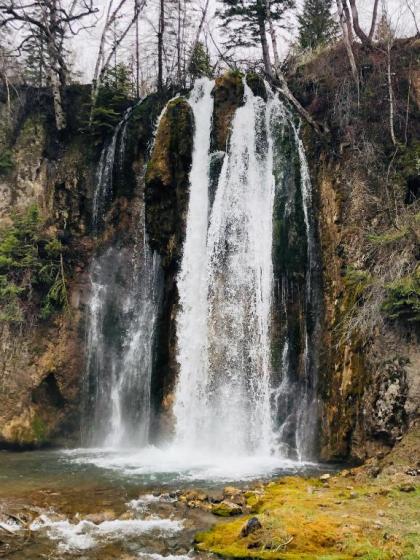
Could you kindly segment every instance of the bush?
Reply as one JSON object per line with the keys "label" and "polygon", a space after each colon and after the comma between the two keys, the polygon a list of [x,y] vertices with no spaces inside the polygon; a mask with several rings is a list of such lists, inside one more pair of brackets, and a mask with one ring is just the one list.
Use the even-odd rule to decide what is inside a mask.
{"label": "bush", "polygon": [[386,298],[382,307],[383,311],[388,318],[393,320],[397,319],[404,320],[411,322],[416,322],[420,321],[420,266],[417,267],[413,274],[405,276],[386,285]]}
{"label": "bush", "polygon": [[8,149],[4,149],[4,150],[0,152],[0,175],[4,175],[10,171],[12,169],[13,165],[12,152]]}
{"label": "bush", "polygon": [[67,292],[65,276],[63,254],[64,249],[59,239],[45,233],[44,225],[40,217],[38,208],[34,205],[23,212],[15,213],[12,217],[12,224],[0,230],[0,321],[17,324],[23,322],[27,317],[28,313],[31,309],[38,318],[46,319],[54,312],[67,307]]}

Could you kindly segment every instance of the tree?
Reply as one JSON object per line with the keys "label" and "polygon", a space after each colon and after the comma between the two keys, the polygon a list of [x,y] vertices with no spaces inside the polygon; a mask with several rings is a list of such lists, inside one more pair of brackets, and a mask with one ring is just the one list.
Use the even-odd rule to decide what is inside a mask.
{"label": "tree", "polygon": [[63,102],[63,97],[68,75],[68,68],[66,57],[65,41],[71,35],[75,35],[80,31],[82,20],[98,11],[93,5],[93,0],[77,0],[67,3],[63,0],[35,0],[27,4],[17,0],[0,0],[0,27],[21,31],[23,39],[18,47],[19,52],[29,40],[39,40],[45,45],[46,63],[49,84],[51,88],[53,97],[56,124],[58,131],[66,128],[66,120]]}
{"label": "tree", "polygon": [[[104,26],[101,34],[92,82],[91,105],[91,122],[92,124],[93,114],[96,104],[99,91],[101,86],[102,80],[110,65],[112,60],[121,44],[133,26],[137,24],[139,16],[145,5],[145,0],[135,0],[134,5],[134,9],[132,17],[125,21],[124,25],[120,31],[116,34],[116,22],[123,16],[128,0],[120,0],[114,6],[114,0],[109,0],[106,12]],[[136,43],[136,51],[138,54],[138,37]],[[107,46],[110,42],[111,47],[107,50]],[[112,36],[112,40],[110,41],[110,36]]]}
{"label": "tree", "polygon": [[242,48],[253,47],[259,45],[262,49],[265,72],[268,76],[272,76],[272,69],[269,48],[267,38],[267,26],[270,21],[278,26],[283,27],[282,22],[287,11],[294,7],[295,3],[294,0],[273,0],[269,1],[259,0],[223,0],[223,8],[217,12],[222,21],[222,26],[226,32],[227,36],[226,43],[230,46]]}
{"label": "tree", "polygon": [[192,56],[191,61],[189,68],[189,72],[193,80],[197,78],[204,77],[211,77],[212,71],[209,54],[202,42],[198,42],[195,46]]}
{"label": "tree", "polygon": [[303,8],[302,14],[298,15],[299,29],[299,44],[302,49],[312,49],[327,44],[334,39],[338,31],[338,27],[331,14],[332,0],[305,0]]}

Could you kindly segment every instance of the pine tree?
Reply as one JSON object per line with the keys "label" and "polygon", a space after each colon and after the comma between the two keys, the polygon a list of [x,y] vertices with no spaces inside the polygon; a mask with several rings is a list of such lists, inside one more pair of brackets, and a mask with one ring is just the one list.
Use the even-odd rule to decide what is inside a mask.
{"label": "pine tree", "polygon": [[210,62],[210,58],[205,46],[202,42],[198,42],[195,48],[193,53],[189,70],[190,75],[194,79],[202,77],[212,77],[212,70]]}
{"label": "pine tree", "polygon": [[242,48],[252,47],[258,45],[262,47],[264,64],[267,73],[270,73],[270,60],[269,49],[266,36],[267,29],[268,15],[269,13],[271,21],[281,27],[281,22],[284,18],[286,12],[295,6],[295,0],[222,0],[223,6],[217,13],[223,22],[222,27],[226,32],[227,38],[226,45],[233,48],[236,47]]}
{"label": "pine tree", "polygon": [[332,16],[331,12],[332,0],[305,0],[302,14],[298,16],[299,28],[299,46],[303,49],[312,49],[327,44],[334,39],[337,33],[338,27]]}

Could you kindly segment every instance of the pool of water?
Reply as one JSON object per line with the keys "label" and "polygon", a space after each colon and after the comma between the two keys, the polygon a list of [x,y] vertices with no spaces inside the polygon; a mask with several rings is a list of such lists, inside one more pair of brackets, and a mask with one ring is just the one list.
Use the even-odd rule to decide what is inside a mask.
{"label": "pool of water", "polygon": [[192,487],[210,494],[220,493],[224,486],[252,487],[259,482],[290,474],[308,475],[332,469],[324,466],[308,463],[299,463],[273,457],[250,457],[218,456],[196,453],[190,449],[159,448],[151,446],[142,450],[122,449],[85,449],[14,452],[0,452],[0,556],[16,560],[57,559],[78,558],[86,560],[148,560],[181,560],[198,554],[191,552],[194,534],[209,527],[216,520],[210,512],[191,508],[177,498]]}

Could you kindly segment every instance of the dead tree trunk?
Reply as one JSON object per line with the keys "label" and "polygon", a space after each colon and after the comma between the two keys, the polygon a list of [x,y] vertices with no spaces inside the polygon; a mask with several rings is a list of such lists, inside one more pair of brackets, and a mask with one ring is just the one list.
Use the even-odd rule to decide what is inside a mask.
{"label": "dead tree trunk", "polygon": [[320,126],[305,108],[301,104],[292,93],[281,69],[280,59],[279,58],[277,44],[277,39],[275,30],[271,16],[270,7],[270,0],[265,0],[266,10],[266,19],[268,23],[271,40],[273,49],[275,74],[278,80],[281,93],[283,94],[294,107],[300,116],[312,126],[317,133],[321,134],[328,131],[327,129],[321,130]]}

